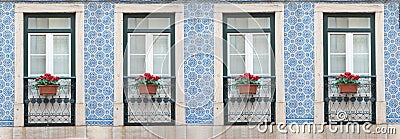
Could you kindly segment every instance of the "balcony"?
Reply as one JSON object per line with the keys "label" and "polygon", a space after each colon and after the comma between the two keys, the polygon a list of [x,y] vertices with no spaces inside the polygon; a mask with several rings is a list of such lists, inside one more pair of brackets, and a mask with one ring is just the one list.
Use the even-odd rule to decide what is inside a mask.
{"label": "balcony", "polygon": [[139,126],[144,125],[148,126],[157,125],[175,125],[175,77],[163,77],[159,80],[160,84],[155,95],[145,94],[140,94],[134,80],[135,77],[124,77],[124,86],[123,90],[124,96],[124,124],[126,125]]}
{"label": "balcony", "polygon": [[35,84],[34,77],[24,77],[24,120],[25,126],[70,126],[75,125],[75,97],[76,92],[75,85],[75,77],[59,78],[60,86],[58,87],[58,91],[56,95],[40,95],[38,89],[34,86]]}
{"label": "balcony", "polygon": [[224,119],[226,125],[243,125],[265,124],[269,124],[275,121],[275,76],[263,76],[258,80],[262,83],[258,87],[256,94],[240,94],[237,87],[233,84],[235,83],[234,78],[236,77],[228,76],[224,76],[224,92],[223,96],[224,100]]}
{"label": "balcony", "polygon": [[361,82],[358,87],[358,92],[353,94],[341,94],[338,88],[335,84],[335,76],[324,76],[325,87],[324,90],[325,112],[325,122],[332,124],[348,123],[349,122],[365,123],[366,122],[375,123],[376,119],[376,76],[363,76],[358,80]]}

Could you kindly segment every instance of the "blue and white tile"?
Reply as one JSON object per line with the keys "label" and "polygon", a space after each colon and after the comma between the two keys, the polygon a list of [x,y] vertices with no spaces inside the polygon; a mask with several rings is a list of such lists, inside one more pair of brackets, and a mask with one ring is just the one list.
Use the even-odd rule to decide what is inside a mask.
{"label": "blue and white tile", "polygon": [[310,2],[292,2],[285,4],[284,19],[284,48],[285,60],[284,64],[285,76],[284,74],[285,82],[286,115],[287,123],[312,123],[314,118],[314,108],[313,104],[314,100],[314,79],[313,75],[314,71],[314,38],[313,34],[314,30],[314,4]]}
{"label": "blue and white tile", "polygon": [[14,122],[13,123],[14,109],[14,52],[14,48],[15,44],[14,39],[15,34],[14,33],[14,2],[0,2],[0,61],[0,91],[0,126],[13,126]]}
{"label": "blue and white tile", "polygon": [[384,61],[385,67],[385,97],[387,105],[386,108],[386,113],[387,123],[400,123],[400,106],[398,105],[400,102],[400,75],[399,77],[400,69],[400,65],[399,61],[400,57],[400,17],[399,19],[400,14],[399,3],[392,2],[385,4],[384,19],[384,51],[385,63]]}
{"label": "blue and white tile", "polygon": [[214,115],[213,108],[214,95],[213,91],[214,85],[214,81],[209,79],[213,78],[214,65],[213,67],[214,61],[213,52],[214,46],[214,38],[213,34],[214,30],[213,17],[213,4],[205,2],[192,2],[185,4],[184,23],[184,46],[184,75],[186,110],[186,124],[194,124],[209,125],[213,124],[213,119]]}
{"label": "blue and white tile", "polygon": [[114,74],[114,64],[113,66],[114,54],[113,50],[114,44],[114,38],[112,37],[114,32],[114,3],[104,2],[90,2],[85,4],[85,8],[84,15],[85,19],[84,24],[84,65],[85,87],[85,100],[87,104],[86,111],[86,125],[113,125],[113,110],[114,92],[113,94],[114,80],[109,76]]}

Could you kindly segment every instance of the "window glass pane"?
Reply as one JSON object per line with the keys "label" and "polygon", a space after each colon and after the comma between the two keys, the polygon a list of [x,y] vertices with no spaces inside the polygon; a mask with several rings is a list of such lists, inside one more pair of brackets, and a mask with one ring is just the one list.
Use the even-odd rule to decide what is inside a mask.
{"label": "window glass pane", "polygon": [[245,71],[245,56],[239,55],[231,55],[230,58],[230,73],[233,74],[243,74]]}
{"label": "window glass pane", "polygon": [[229,50],[230,48],[230,54],[244,54],[245,52],[245,36],[243,35],[230,35],[229,38],[230,36],[230,40],[229,44],[230,42],[229,48],[230,46]]}
{"label": "window glass pane", "polygon": [[330,37],[330,52],[333,53],[345,53],[346,47],[346,35],[342,34],[331,34]]}
{"label": "window glass pane", "polygon": [[330,68],[331,66],[331,73],[344,73],[346,70],[346,59],[345,55],[331,55],[330,64],[331,62]]}
{"label": "window glass pane", "polygon": [[70,29],[71,27],[71,19],[69,18],[28,18],[28,28],[31,29]]}
{"label": "window glass pane", "polygon": [[170,18],[128,18],[128,29],[169,29],[170,23]]}
{"label": "window glass pane", "polygon": [[263,29],[270,28],[270,18],[266,17],[256,17],[254,18],[227,18],[228,29]]}
{"label": "window glass pane", "polygon": [[42,74],[46,73],[46,58],[43,54],[43,56],[31,56],[30,61],[30,71],[31,73],[29,74]]}
{"label": "window glass pane", "polygon": [[168,35],[154,35],[153,40],[154,38],[153,43],[153,50],[154,54],[167,54],[169,50],[168,51],[169,47],[168,45],[169,39]]}
{"label": "window glass pane", "polygon": [[130,67],[127,68],[130,68],[130,74],[143,74],[145,71],[145,56],[143,55],[131,55],[130,58]]}
{"label": "window glass pane", "polygon": [[30,38],[30,53],[33,54],[45,54],[46,52],[46,36],[44,35],[31,35]]}
{"label": "window glass pane", "polygon": [[353,49],[354,53],[368,53],[369,51],[369,35],[365,34],[355,34],[353,37]]}
{"label": "window glass pane", "polygon": [[53,63],[54,67],[53,66],[54,73],[55,75],[60,74],[68,74],[69,76],[69,67],[70,69],[69,60],[69,55],[54,55]]}
{"label": "window glass pane", "polygon": [[145,44],[146,42],[145,37],[146,39],[145,35],[131,35],[130,38],[130,54],[145,54],[145,50],[146,48]]}
{"label": "window glass pane", "polygon": [[69,41],[70,43],[69,36],[67,35],[54,35],[53,38],[53,50],[55,54],[69,54]]}
{"label": "window glass pane", "polygon": [[269,56],[267,55],[254,55],[253,58],[253,70],[254,74],[269,74],[269,67],[270,65],[269,60]]}
{"label": "window glass pane", "polygon": [[328,28],[370,28],[370,18],[364,17],[328,17]]}
{"label": "window glass pane", "polygon": [[354,57],[354,64],[353,62],[354,72],[357,73],[369,73],[369,55],[367,54],[356,54],[352,57]]}
{"label": "window glass pane", "polygon": [[253,35],[253,42],[254,52],[255,50],[254,54],[268,54],[268,52],[270,48],[270,44],[268,40],[269,35],[267,34],[255,34],[257,35]]}
{"label": "window glass pane", "polygon": [[158,55],[153,57],[153,70],[154,74],[169,74],[169,59],[167,55]]}

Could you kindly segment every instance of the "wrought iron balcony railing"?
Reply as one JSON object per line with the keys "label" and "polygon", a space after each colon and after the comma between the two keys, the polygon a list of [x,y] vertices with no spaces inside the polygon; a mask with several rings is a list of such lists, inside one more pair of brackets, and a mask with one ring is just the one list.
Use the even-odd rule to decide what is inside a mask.
{"label": "wrought iron balcony railing", "polygon": [[159,85],[157,91],[155,95],[147,94],[140,94],[134,80],[135,77],[124,77],[124,90],[123,88],[124,96],[124,124],[127,125],[139,126],[144,125],[175,125],[175,77],[161,77],[160,81],[161,85]]}
{"label": "wrought iron balcony railing", "polygon": [[324,90],[325,112],[325,122],[332,124],[337,124],[351,122],[364,123],[366,122],[375,123],[376,119],[376,80],[375,76],[363,76],[359,79],[361,83],[358,87],[358,92],[353,94],[352,93],[342,94],[339,92],[339,88],[335,84],[335,76],[325,76],[324,79],[325,85]]}
{"label": "wrought iron balcony railing", "polygon": [[224,76],[224,92],[223,96],[224,100],[224,119],[226,125],[235,125],[258,124],[269,124],[275,121],[275,91],[276,93],[275,84],[275,76],[268,76],[260,77],[259,81],[262,83],[259,85],[256,94],[240,94],[238,90],[237,86],[234,85],[235,81],[234,80],[235,77],[229,76]]}
{"label": "wrought iron balcony railing", "polygon": [[75,97],[76,92],[75,85],[75,77],[63,77],[59,79],[60,85],[56,95],[40,95],[39,91],[35,86],[35,77],[24,77],[24,120],[25,126],[70,126],[75,125]]}

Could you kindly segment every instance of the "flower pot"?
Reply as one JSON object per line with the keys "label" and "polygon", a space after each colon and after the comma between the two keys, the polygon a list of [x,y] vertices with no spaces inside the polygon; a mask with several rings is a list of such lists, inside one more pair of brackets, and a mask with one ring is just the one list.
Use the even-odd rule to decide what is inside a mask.
{"label": "flower pot", "polygon": [[138,87],[139,93],[142,94],[156,94],[158,87],[158,85],[156,84],[139,84]]}
{"label": "flower pot", "polygon": [[258,85],[256,84],[238,84],[237,86],[239,90],[240,94],[256,94],[258,87]]}
{"label": "flower pot", "polygon": [[342,93],[357,93],[358,88],[358,84],[343,84],[342,83],[338,84],[338,86],[341,94]]}
{"label": "flower pot", "polygon": [[57,92],[57,88],[58,90],[59,85],[38,85],[38,90],[39,88],[40,95],[55,95]]}

